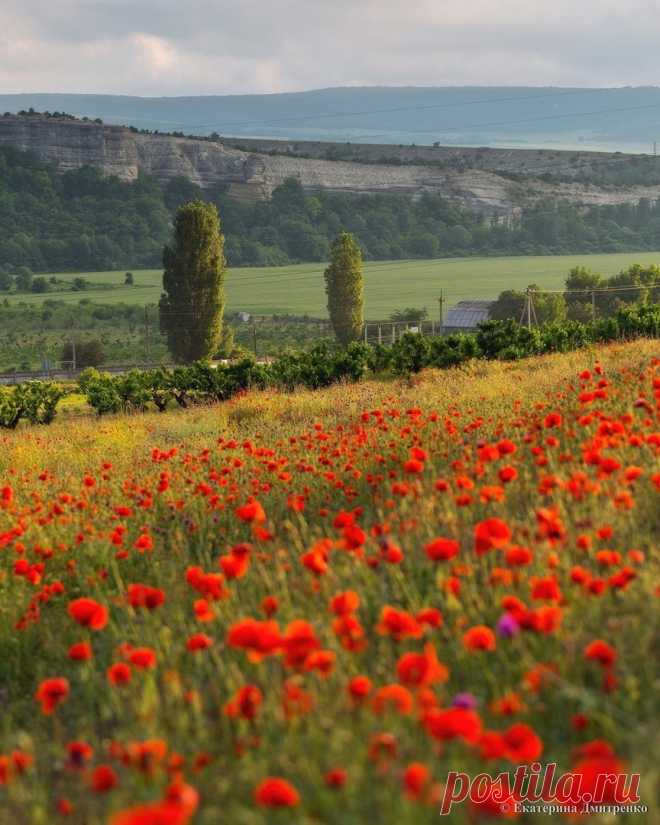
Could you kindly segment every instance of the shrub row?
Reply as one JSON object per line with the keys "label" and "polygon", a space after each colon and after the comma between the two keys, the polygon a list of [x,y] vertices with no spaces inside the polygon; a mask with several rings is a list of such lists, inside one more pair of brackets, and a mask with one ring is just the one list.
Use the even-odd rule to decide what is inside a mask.
{"label": "shrub row", "polygon": [[660,305],[623,309],[614,317],[587,324],[574,321],[528,329],[512,321],[490,321],[482,325],[476,334],[427,337],[408,332],[392,346],[372,346],[356,342],[341,350],[323,341],[306,352],[285,355],[270,364],[260,365],[249,359],[215,367],[202,362],[172,370],[135,371],[119,377],[99,376],[90,382],[86,392],[88,401],[99,413],[142,410],[151,402],[162,412],[172,400],[184,407],[197,403],[210,403],[225,400],[246,389],[272,387],[292,392],[297,386],[316,389],[341,381],[358,381],[369,371],[376,373],[390,372],[404,377],[427,367],[448,368],[475,358],[510,360],[554,352],[564,352],[591,344],[642,336],[657,337],[660,327]]}
{"label": "shrub row", "polygon": [[[660,330],[660,304],[622,309],[615,317],[588,323],[572,321],[528,329],[512,321],[488,321],[476,333],[431,337],[408,332],[390,346],[373,346],[356,342],[341,350],[324,341],[305,352],[285,355],[270,364],[258,364],[249,358],[233,363],[214,366],[204,362],[168,370],[162,368],[146,371],[135,370],[120,376],[111,376],[89,368],[78,381],[89,405],[100,414],[145,411],[150,403],[162,412],[174,403],[184,408],[197,404],[224,401],[247,389],[273,387],[292,392],[297,386],[316,389],[341,381],[358,381],[369,371],[375,374],[389,372],[402,376],[413,374],[427,367],[446,368],[459,365],[473,358],[511,360],[555,352],[564,352],[593,344],[638,337],[658,337]],[[45,382],[31,382],[0,392],[0,426],[14,428],[22,416],[33,423],[51,423],[62,392],[56,385]]]}

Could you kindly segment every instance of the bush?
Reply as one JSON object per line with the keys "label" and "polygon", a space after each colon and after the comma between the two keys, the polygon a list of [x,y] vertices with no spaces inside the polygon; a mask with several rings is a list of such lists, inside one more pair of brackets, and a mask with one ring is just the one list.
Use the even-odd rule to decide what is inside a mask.
{"label": "bush", "polygon": [[91,382],[100,379],[101,375],[97,369],[93,367],[86,367],[79,376],[77,383],[79,388],[82,393],[86,393],[88,387]]}
{"label": "bush", "polygon": [[12,388],[0,387],[0,428],[15,429],[21,418],[26,418],[31,424],[50,424],[55,418],[58,404],[63,394],[62,389],[52,382],[36,381],[18,385]]}
{"label": "bush", "polygon": [[432,348],[430,339],[418,333],[406,332],[401,337],[392,347],[392,355],[391,362],[393,371],[399,375],[407,375],[418,372],[431,363],[431,356]]}
{"label": "bush", "polygon": [[15,429],[19,422],[23,414],[23,409],[19,398],[14,389],[9,389],[5,387],[0,387],[0,427],[7,429]]}
{"label": "bush", "polygon": [[89,382],[86,392],[86,399],[89,405],[96,410],[99,415],[110,413],[116,413],[120,411],[122,404],[120,395],[116,386],[115,380],[111,375],[103,374],[96,379]]}

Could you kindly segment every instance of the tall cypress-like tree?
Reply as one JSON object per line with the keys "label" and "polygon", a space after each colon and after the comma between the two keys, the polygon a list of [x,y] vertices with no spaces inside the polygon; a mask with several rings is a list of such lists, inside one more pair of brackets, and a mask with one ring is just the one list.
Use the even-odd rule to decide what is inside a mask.
{"label": "tall cypress-like tree", "polygon": [[173,245],[165,247],[163,255],[164,270],[163,291],[159,304],[160,328],[166,336],[169,349],[176,361],[183,363],[210,357],[217,349],[220,341],[225,301],[224,294],[225,263],[224,252],[224,238],[220,230],[220,222],[215,204],[193,201],[181,206],[176,213]]}
{"label": "tall cypress-like tree", "polygon": [[361,251],[352,234],[344,232],[335,238],[331,248],[329,265],[325,271],[326,291],[328,299],[327,305],[332,325],[338,341],[345,345],[361,337],[364,322],[363,309],[363,268]]}

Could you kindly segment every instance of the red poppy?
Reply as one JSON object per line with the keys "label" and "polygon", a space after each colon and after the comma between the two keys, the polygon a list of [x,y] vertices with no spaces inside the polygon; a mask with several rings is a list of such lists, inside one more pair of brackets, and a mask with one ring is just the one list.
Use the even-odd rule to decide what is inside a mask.
{"label": "red poppy", "polygon": [[151,804],[141,805],[117,813],[110,820],[110,825],[187,825],[191,815],[178,805],[167,802],[156,802]]}
{"label": "red poppy", "polygon": [[90,598],[83,597],[69,603],[68,608],[69,615],[79,624],[93,630],[101,630],[106,626],[108,619],[108,609],[103,605]]}
{"label": "red poppy", "polygon": [[118,777],[112,766],[104,764],[99,764],[93,770],[90,779],[90,784],[93,790],[97,793],[106,793],[116,787],[119,783]]}
{"label": "red poppy", "polygon": [[373,696],[372,704],[372,708],[375,713],[379,715],[384,713],[391,709],[402,715],[408,714],[413,710],[414,704],[413,696],[404,686],[396,683],[379,688]]}
{"label": "red poppy", "polygon": [[142,584],[136,583],[128,585],[127,594],[129,604],[134,608],[143,607],[152,610],[163,604],[165,600],[165,594],[161,589]]}
{"label": "red poppy", "polygon": [[134,543],[134,547],[141,552],[147,552],[153,550],[154,544],[153,539],[148,533],[142,533]]}
{"label": "red poppy", "polygon": [[287,780],[277,777],[268,777],[259,784],[255,790],[255,800],[257,804],[263,807],[294,807],[299,804],[300,798],[296,789]]}
{"label": "red poppy", "polygon": [[236,509],[236,514],[240,520],[250,523],[254,522],[259,523],[266,521],[266,514],[261,504],[256,500],[252,500]]}
{"label": "red poppy", "polygon": [[609,668],[615,663],[617,656],[615,649],[604,641],[599,639],[594,641],[587,645],[584,651],[585,658],[596,661],[604,668]]}
{"label": "red poppy", "polygon": [[67,744],[68,758],[69,767],[80,768],[93,757],[93,749],[88,743],[81,741],[75,741]]}
{"label": "red poppy", "polygon": [[363,675],[359,675],[352,678],[349,683],[347,690],[352,699],[359,701],[367,697],[370,693],[372,689],[372,683],[370,679]]}
{"label": "red poppy", "polygon": [[360,601],[358,594],[353,591],[344,591],[346,592],[336,594],[330,601],[330,611],[336,615],[342,615],[356,611],[359,607]]}
{"label": "red poppy", "polygon": [[459,552],[460,546],[458,542],[454,540],[446,538],[438,538],[425,545],[424,549],[428,558],[434,561],[445,561],[454,558]]}
{"label": "red poppy", "polygon": [[218,563],[227,579],[235,579],[242,578],[247,572],[249,568],[250,558],[248,554],[242,555],[237,555],[230,553],[219,558]]}
{"label": "red poppy", "polygon": [[261,621],[249,618],[234,623],[230,628],[227,635],[227,642],[230,647],[241,648],[246,650],[251,659],[256,661],[265,656],[271,655],[279,650],[282,644],[278,623],[274,621]]}
{"label": "red poppy", "polygon": [[515,480],[518,476],[518,472],[515,467],[509,466],[504,466],[499,469],[498,474],[498,478],[503,484],[507,484]]}
{"label": "red poppy", "polygon": [[561,426],[563,421],[561,414],[556,412],[553,412],[545,416],[543,423],[545,428],[552,428]]}
{"label": "red poppy", "polygon": [[543,751],[543,744],[541,740],[531,727],[522,723],[516,723],[506,730],[503,734],[503,740],[506,747],[506,757],[514,764],[530,763],[536,761],[541,755]]}
{"label": "red poppy", "polygon": [[203,571],[201,567],[189,567],[186,571],[186,580],[189,585],[207,599],[214,601],[226,599],[229,594],[226,588],[225,577],[220,573],[208,572]]}
{"label": "red poppy", "polygon": [[496,639],[495,635],[491,629],[483,625],[479,625],[471,628],[463,634],[463,643],[466,649],[473,651],[493,651],[496,647]]}
{"label": "red poppy", "polygon": [[0,488],[0,508],[4,509],[8,509],[12,502],[13,498],[13,489],[7,485]]}
{"label": "red poppy", "polygon": [[390,606],[384,606],[381,611],[380,620],[376,628],[381,635],[389,635],[397,641],[406,638],[418,638],[422,635],[423,631],[422,627],[414,616],[407,612],[402,610],[398,610]]}
{"label": "red poppy", "polygon": [[187,650],[191,652],[197,652],[208,649],[213,644],[213,639],[208,635],[201,633],[196,633],[189,637],[186,643]]}
{"label": "red poppy", "polygon": [[261,608],[265,615],[269,618],[277,612],[279,606],[279,602],[276,596],[269,595],[264,598],[261,603]]}
{"label": "red poppy", "polygon": [[505,551],[505,558],[506,564],[512,567],[528,565],[533,561],[533,554],[529,548],[520,546],[512,546]]}
{"label": "red poppy", "polygon": [[320,647],[320,643],[316,636],[312,625],[308,622],[304,620],[295,620],[288,625],[282,640],[282,645],[285,656],[285,661],[288,666],[297,668],[303,666],[309,654]]}
{"label": "red poppy", "polygon": [[41,709],[43,714],[48,715],[52,714],[55,710],[68,696],[70,692],[69,682],[66,678],[58,677],[54,677],[45,680],[41,682],[34,698],[41,703]]}
{"label": "red poppy", "polygon": [[482,727],[480,718],[476,712],[469,709],[456,707],[447,709],[432,708],[425,715],[423,719],[426,730],[433,737],[440,740],[450,740],[459,738],[472,743],[477,742],[481,734]]}
{"label": "red poppy", "polygon": [[418,611],[415,617],[418,622],[423,625],[426,625],[431,628],[438,628],[442,626],[443,622],[443,617],[441,612],[436,608],[429,607]]}
{"label": "red poppy", "polygon": [[263,700],[263,696],[261,691],[256,685],[245,685],[237,691],[233,699],[226,703],[224,707],[224,714],[231,718],[240,718],[248,720],[255,719]]}
{"label": "red poppy", "polygon": [[92,658],[93,654],[91,645],[87,642],[78,642],[71,645],[68,651],[68,657],[74,661],[86,661]]}
{"label": "red poppy", "polygon": [[427,766],[419,762],[411,762],[406,768],[403,775],[403,784],[406,797],[416,800],[420,798],[429,782],[430,772]]}
{"label": "red poppy", "polygon": [[132,672],[129,666],[123,662],[118,662],[109,666],[106,672],[107,680],[113,685],[124,685],[131,681],[132,676]]}
{"label": "red poppy", "polygon": [[338,789],[343,787],[346,783],[348,777],[346,770],[339,768],[335,768],[328,771],[324,774],[324,782],[327,787]]}
{"label": "red poppy", "polygon": [[435,648],[431,643],[424,647],[424,653],[406,653],[401,656],[397,664],[397,677],[401,683],[410,687],[419,688],[447,680],[449,675],[448,669],[437,659]]}
{"label": "red poppy", "polygon": [[330,650],[315,650],[307,655],[304,661],[304,671],[315,671],[325,679],[330,675],[334,668],[336,656],[334,652]]}
{"label": "red poppy", "polygon": [[153,649],[146,647],[139,647],[131,650],[128,654],[128,661],[134,666],[140,669],[149,669],[155,667],[157,659],[155,651]]}
{"label": "red poppy", "polygon": [[503,519],[495,518],[490,518],[480,522],[474,527],[475,549],[478,555],[482,555],[492,549],[505,547],[509,543],[511,536],[511,532],[509,527]]}

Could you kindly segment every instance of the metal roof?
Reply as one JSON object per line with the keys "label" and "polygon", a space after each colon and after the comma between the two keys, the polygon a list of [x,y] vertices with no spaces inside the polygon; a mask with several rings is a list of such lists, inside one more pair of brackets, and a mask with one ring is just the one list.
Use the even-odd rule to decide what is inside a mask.
{"label": "metal roof", "polygon": [[488,320],[490,309],[494,302],[486,300],[475,300],[471,301],[460,301],[453,307],[448,310],[444,320],[444,326],[454,328],[472,329],[477,327],[477,325]]}

